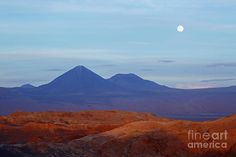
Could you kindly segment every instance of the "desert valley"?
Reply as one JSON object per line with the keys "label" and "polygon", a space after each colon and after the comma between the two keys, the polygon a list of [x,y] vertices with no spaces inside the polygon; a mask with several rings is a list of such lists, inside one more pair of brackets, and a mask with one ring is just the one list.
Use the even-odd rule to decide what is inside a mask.
{"label": "desert valley", "polygon": [[[234,157],[236,154],[236,115],[229,116],[215,121],[195,122],[180,120],[176,120],[158,117],[148,113],[143,113],[119,111],[85,111],[76,113],[68,112],[17,112],[8,116],[0,116],[0,155],[6,157],[56,157],[60,156],[67,157],[152,157],[187,157],[191,156],[198,157]],[[227,140],[227,148],[189,148],[187,143],[195,141],[189,141],[188,136],[189,129],[209,133],[227,130],[229,138]],[[214,139],[210,139],[204,143],[209,143]]]}

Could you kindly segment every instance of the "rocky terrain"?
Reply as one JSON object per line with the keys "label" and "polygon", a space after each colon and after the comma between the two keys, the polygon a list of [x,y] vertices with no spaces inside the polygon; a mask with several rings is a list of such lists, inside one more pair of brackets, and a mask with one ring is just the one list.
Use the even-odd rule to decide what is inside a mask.
{"label": "rocky terrain", "polygon": [[[236,157],[236,115],[234,115],[213,121],[195,122],[169,119],[158,117],[148,113],[142,113],[119,111],[85,111],[76,113],[70,112],[17,112],[7,116],[0,116],[0,156],[7,157],[170,157],[189,157],[193,156],[200,157],[218,157],[222,156],[229,157]],[[210,133],[228,131],[227,148],[197,148],[193,149],[187,147],[189,142],[188,135],[188,130],[194,130],[202,133],[206,132]],[[210,143],[214,139],[210,139],[204,142]]]}

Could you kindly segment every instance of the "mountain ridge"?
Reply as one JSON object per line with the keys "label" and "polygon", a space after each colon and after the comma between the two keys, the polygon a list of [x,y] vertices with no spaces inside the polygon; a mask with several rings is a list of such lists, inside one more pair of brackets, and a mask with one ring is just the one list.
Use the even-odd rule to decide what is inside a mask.
{"label": "mountain ridge", "polygon": [[175,117],[180,115],[180,119],[184,118],[189,119],[196,117],[197,120],[212,119],[235,113],[236,109],[236,87],[215,88],[209,89],[204,89],[186,90],[170,88],[166,86],[160,85],[152,81],[146,80],[134,74],[117,74],[110,78],[105,79],[92,71],[83,66],[78,66],[63,74],[47,84],[33,88],[22,88],[18,87],[14,88],[0,88],[0,115],[8,114],[19,110],[24,111],[46,111],[50,110],[59,111],[69,111],[92,110],[90,109],[101,110],[107,109],[109,110],[118,109],[130,111],[136,111],[151,112],[155,114],[166,115],[176,115]]}
{"label": "mountain ridge", "polygon": [[113,85],[108,82],[108,81],[92,71],[83,66],[76,66],[76,67],[72,69],[61,75],[49,83],[38,87],[42,90],[44,90],[54,92],[91,92],[95,89],[98,88],[101,90],[110,90],[114,89]]}
{"label": "mountain ridge", "polygon": [[134,90],[149,91],[155,91],[167,89],[171,89],[170,88],[166,86],[160,85],[152,81],[142,79],[142,78],[132,73],[128,73],[130,74],[117,74],[108,79],[109,81],[118,85],[119,86],[130,89]]}

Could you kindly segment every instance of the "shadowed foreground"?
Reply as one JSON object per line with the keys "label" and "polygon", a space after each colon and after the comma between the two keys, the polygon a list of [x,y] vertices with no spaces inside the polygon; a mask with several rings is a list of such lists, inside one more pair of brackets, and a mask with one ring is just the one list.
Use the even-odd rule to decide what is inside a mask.
{"label": "shadowed foreground", "polygon": [[[75,113],[65,112],[17,112],[9,116],[4,116],[0,117],[0,156],[9,157],[58,157],[157,157],[178,156],[182,157],[197,156],[203,156],[216,157],[223,156],[232,157],[236,156],[236,115],[213,121],[201,122],[184,121],[161,118],[148,113],[142,113],[118,111],[84,111]],[[227,143],[227,148],[213,149],[214,148],[191,149],[186,146],[189,142],[188,135],[188,130],[195,130],[202,133],[207,132],[211,133],[216,132],[221,132],[227,130],[228,134]],[[205,142],[213,142],[211,139]]]}

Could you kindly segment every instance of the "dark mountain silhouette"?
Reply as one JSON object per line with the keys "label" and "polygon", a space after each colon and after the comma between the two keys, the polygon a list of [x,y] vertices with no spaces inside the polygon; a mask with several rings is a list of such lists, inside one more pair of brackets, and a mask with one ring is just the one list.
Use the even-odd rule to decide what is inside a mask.
{"label": "dark mountain silhouette", "polygon": [[25,84],[20,87],[22,88],[35,88],[33,85],[29,84]]}
{"label": "dark mountain silhouette", "polygon": [[112,77],[109,79],[108,80],[113,83],[124,88],[131,89],[131,90],[148,91],[152,91],[165,90],[170,89],[169,87],[157,84],[157,83],[147,80],[145,80],[138,76],[134,74],[130,73],[131,74],[117,74]]}
{"label": "dark mountain silhouette", "polygon": [[117,109],[133,111],[139,111],[150,112],[164,116],[183,119],[195,119],[199,120],[206,119],[211,119],[231,114],[236,112],[236,87],[230,87],[206,89],[185,90],[170,88],[151,81],[145,80],[134,74],[118,74],[108,79],[105,79],[83,66],[77,66],[49,83],[35,88],[24,88],[20,87],[16,88],[0,88],[0,114],[8,114],[18,110],[29,111],[49,111],[47,110],[75,111],[97,109],[107,110],[108,109]]}
{"label": "dark mountain silhouette", "polygon": [[79,92],[83,93],[88,92],[95,92],[108,91],[116,89],[116,86],[100,76],[83,66],[78,66],[60,76],[48,84],[40,86],[39,88],[44,91],[48,92],[63,93],[68,93]]}

